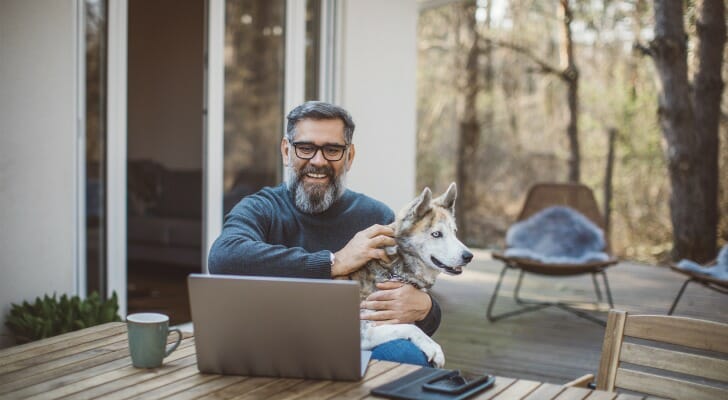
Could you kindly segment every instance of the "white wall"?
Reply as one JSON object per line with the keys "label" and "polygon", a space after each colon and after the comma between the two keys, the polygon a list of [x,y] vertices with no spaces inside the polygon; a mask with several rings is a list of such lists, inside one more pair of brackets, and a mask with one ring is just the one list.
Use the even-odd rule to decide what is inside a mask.
{"label": "white wall", "polygon": [[353,140],[358,151],[349,176],[349,188],[367,194],[384,202],[397,211],[415,196],[416,114],[416,28],[418,13],[417,0],[347,0],[342,2],[343,9],[342,34],[342,74],[338,102],[351,113],[357,125]]}
{"label": "white wall", "polygon": [[76,226],[75,216],[76,200],[76,110],[77,89],[76,72],[77,29],[76,0],[41,1],[1,0],[0,5],[0,311],[2,322],[0,348],[10,344],[3,322],[11,304],[29,300],[47,293],[74,294]]}

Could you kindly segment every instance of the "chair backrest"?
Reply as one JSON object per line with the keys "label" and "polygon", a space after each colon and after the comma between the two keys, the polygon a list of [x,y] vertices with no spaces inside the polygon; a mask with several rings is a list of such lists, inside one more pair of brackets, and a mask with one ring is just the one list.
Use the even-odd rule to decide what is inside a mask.
{"label": "chair backrest", "polygon": [[597,389],[611,391],[619,388],[667,398],[684,399],[728,399],[728,324],[684,317],[660,315],[631,315],[623,311],[610,309],[603,345],[596,385]]}
{"label": "chair backrest", "polygon": [[604,230],[605,226],[604,218],[601,213],[592,190],[587,185],[572,183],[536,183],[530,188],[520,214],[518,217],[518,221],[526,219],[532,215],[545,208],[553,206],[567,206],[578,211]]}
{"label": "chair backrest", "polygon": [[525,220],[534,214],[546,208],[553,206],[567,206],[577,211],[582,214],[594,223],[605,232],[604,238],[606,246],[605,251],[609,253],[612,250],[606,232],[606,227],[605,220],[600,211],[592,190],[587,185],[576,183],[564,183],[542,182],[533,185],[528,192],[517,221]]}

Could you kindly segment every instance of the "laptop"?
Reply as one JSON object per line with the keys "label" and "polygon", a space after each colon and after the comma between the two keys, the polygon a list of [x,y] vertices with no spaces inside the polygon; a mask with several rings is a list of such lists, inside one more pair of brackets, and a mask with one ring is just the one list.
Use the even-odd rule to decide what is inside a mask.
{"label": "laptop", "polygon": [[372,353],[360,350],[359,285],[355,281],[245,276],[190,274],[188,284],[198,366],[199,372],[232,375],[338,380],[356,381],[362,379]]}

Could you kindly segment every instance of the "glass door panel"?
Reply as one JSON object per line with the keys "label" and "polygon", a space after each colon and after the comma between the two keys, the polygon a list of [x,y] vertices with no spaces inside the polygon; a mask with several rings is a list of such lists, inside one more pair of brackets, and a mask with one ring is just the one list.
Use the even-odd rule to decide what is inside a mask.
{"label": "glass door panel", "polygon": [[86,49],[85,69],[86,73],[86,148],[85,152],[86,166],[85,190],[86,196],[86,294],[97,292],[104,298],[106,297],[106,149],[106,68],[107,24],[107,4],[105,0],[86,0],[84,6],[85,13],[84,17]]}
{"label": "glass door panel", "polygon": [[225,55],[224,168],[224,210],[225,214],[243,197],[256,191],[263,187],[276,185],[280,176],[280,160],[279,145],[283,130],[283,120],[285,49],[285,0],[233,0],[226,2]]}
{"label": "glass door panel", "polygon": [[127,174],[127,292],[129,313],[153,311],[169,315],[172,324],[190,321],[187,293],[186,278],[189,273],[202,271],[202,184],[203,144],[205,0],[178,1],[174,0],[128,0],[128,47]]}

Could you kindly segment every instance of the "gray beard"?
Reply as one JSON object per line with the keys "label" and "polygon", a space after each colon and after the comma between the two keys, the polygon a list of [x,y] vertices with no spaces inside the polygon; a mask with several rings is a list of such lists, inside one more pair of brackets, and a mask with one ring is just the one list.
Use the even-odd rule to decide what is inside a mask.
{"label": "gray beard", "polygon": [[302,212],[310,214],[316,214],[321,213],[329,209],[333,204],[337,200],[342,196],[346,189],[346,173],[345,169],[339,177],[333,178],[332,182],[323,189],[317,186],[313,187],[308,190],[304,187],[305,183],[301,181],[301,177],[289,162],[289,166],[284,167],[284,181],[289,191],[293,195],[296,207]]}

